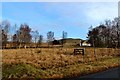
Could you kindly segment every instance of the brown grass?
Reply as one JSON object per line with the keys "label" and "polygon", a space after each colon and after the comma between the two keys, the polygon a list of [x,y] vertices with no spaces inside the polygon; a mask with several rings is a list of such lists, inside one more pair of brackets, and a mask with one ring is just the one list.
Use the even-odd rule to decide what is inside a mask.
{"label": "brown grass", "polygon": [[[85,64],[89,65],[89,63],[91,64],[94,60],[95,62],[94,49],[92,48],[85,48],[85,54],[84,58],[82,55],[74,55],[73,52],[74,48],[39,48],[35,49],[10,49],[2,50],[2,59],[3,65],[8,65],[21,64],[28,64],[35,67],[35,68],[40,69],[44,71],[46,71],[46,73],[44,74],[41,73],[41,77],[44,78],[47,76],[49,78],[63,77],[71,75],[80,74],[80,67],[84,69],[83,67],[86,67]],[[96,48],[96,59],[97,57],[98,61],[104,59],[108,59],[113,58],[119,55],[120,53],[120,49],[114,49]],[[95,68],[96,69],[100,67],[94,67],[94,69],[89,66],[88,69],[93,72],[94,72]],[[105,67],[106,63],[105,62],[101,64],[100,62],[98,63],[104,67]],[[83,70],[83,72],[86,73],[87,68],[85,68],[86,70]],[[97,65],[97,63],[94,63],[94,66]],[[118,66],[115,61],[115,65]],[[111,63],[108,64],[112,65]],[[4,70],[4,66],[3,67]],[[98,70],[100,70],[99,68]]]}

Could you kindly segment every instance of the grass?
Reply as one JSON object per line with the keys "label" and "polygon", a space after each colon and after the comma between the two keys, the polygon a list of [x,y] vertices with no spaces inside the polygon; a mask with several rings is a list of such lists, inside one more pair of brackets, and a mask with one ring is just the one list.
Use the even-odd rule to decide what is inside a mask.
{"label": "grass", "polygon": [[3,78],[29,78],[33,77],[37,78],[41,78],[41,75],[39,75],[44,73],[44,71],[39,69],[38,69],[33,66],[32,66],[29,64],[23,64],[25,63],[21,64],[19,62],[19,64],[5,65],[3,63],[3,70],[4,68],[3,73]]}
{"label": "grass", "polygon": [[[37,49],[18,49],[2,50],[3,60],[2,59],[3,65],[2,64],[3,70],[2,69],[3,77],[4,78],[43,78],[61,78],[79,76],[85,75],[87,74],[96,72],[111,68],[111,67],[115,67],[120,66],[120,64],[118,64],[120,59],[119,54],[119,49],[113,50],[115,49],[109,49],[108,51],[105,49],[100,48],[96,49],[97,54],[97,60],[94,59],[94,56],[92,50],[94,49],[90,48],[86,48],[85,51],[86,55],[85,53],[84,59],[82,55],[73,55],[73,49],[75,48],[48,48],[39,48]],[[108,52],[109,50],[109,54]]]}

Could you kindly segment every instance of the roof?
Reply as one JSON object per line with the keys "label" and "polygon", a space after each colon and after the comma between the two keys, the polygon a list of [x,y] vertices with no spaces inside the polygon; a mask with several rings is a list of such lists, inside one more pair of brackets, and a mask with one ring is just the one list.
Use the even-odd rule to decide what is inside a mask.
{"label": "roof", "polygon": [[64,39],[60,39],[63,40],[81,40],[83,39],[75,38],[68,38]]}

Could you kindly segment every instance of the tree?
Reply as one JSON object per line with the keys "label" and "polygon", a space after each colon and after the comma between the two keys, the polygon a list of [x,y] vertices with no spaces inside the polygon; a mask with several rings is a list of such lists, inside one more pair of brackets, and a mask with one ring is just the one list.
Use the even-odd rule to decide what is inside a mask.
{"label": "tree", "polygon": [[8,34],[10,29],[10,22],[7,20],[3,20],[5,21],[2,21],[1,25],[1,29],[3,29],[5,34],[9,35]]}
{"label": "tree", "polygon": [[97,47],[120,47],[120,17],[117,18],[116,17],[113,21],[107,20],[106,20],[104,24],[100,24],[100,25],[88,31],[88,41],[93,45],[91,46],[95,45]]}
{"label": "tree", "polygon": [[17,34],[14,34],[12,37],[12,43],[14,48],[15,48],[19,45],[18,38]]}
{"label": "tree", "polygon": [[1,40],[0,38],[0,43],[3,43],[1,44],[0,45],[2,45],[2,47],[6,47],[6,45],[8,41],[8,34],[9,36],[8,32],[9,34],[10,24],[8,20],[3,20],[5,21],[0,22],[0,34]]}
{"label": "tree", "polygon": [[32,36],[34,43],[35,43],[39,42],[37,41],[39,37],[39,33],[36,29],[36,31],[32,31]]}
{"label": "tree", "polygon": [[64,39],[68,38],[67,37],[67,32],[63,31],[62,34],[62,47],[64,43]]}
{"label": "tree", "polygon": [[[32,37],[30,33],[31,31],[31,27],[30,29],[29,25],[25,24],[21,24],[20,28],[19,29],[16,34],[16,35],[18,39],[17,39],[20,44],[19,46],[24,43],[24,44],[32,42],[31,41],[31,39]],[[25,46],[26,46],[26,45],[25,44]]]}
{"label": "tree", "polygon": [[48,47],[51,43],[52,45],[52,41],[54,40],[54,32],[50,31],[47,33],[47,37]]}
{"label": "tree", "polygon": [[88,42],[89,42],[93,45],[91,46],[97,46],[98,42],[95,40],[98,40],[98,35],[99,33],[97,28],[93,28],[92,30],[89,30],[88,35],[88,39],[89,37]]}
{"label": "tree", "polygon": [[62,34],[62,39],[68,38],[67,37],[67,32],[63,31]]}
{"label": "tree", "polygon": [[34,44],[35,42],[36,48],[38,45],[37,43],[39,38],[39,33],[36,29],[36,31],[32,31],[31,33]]}
{"label": "tree", "polygon": [[15,42],[18,42],[18,39],[17,34],[14,34],[13,36],[13,40],[11,41]]}
{"label": "tree", "polygon": [[114,26],[114,33],[116,36],[115,35],[116,39],[115,37],[116,41],[115,39],[116,43],[116,47],[120,47],[120,17],[118,17],[114,19],[113,24],[114,22],[113,28]]}
{"label": "tree", "polygon": [[2,49],[2,22],[0,22],[0,49]]}
{"label": "tree", "polygon": [[6,48],[7,40],[7,35],[3,29],[2,31],[2,48]]}
{"label": "tree", "polygon": [[38,46],[41,46],[43,40],[43,36],[41,35],[39,35]]}

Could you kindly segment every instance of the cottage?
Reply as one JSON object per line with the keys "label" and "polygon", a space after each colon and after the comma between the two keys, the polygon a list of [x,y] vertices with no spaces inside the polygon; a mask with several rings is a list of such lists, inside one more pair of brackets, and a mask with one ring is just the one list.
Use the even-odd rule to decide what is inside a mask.
{"label": "cottage", "polygon": [[90,46],[92,45],[85,40],[80,39],[76,38],[78,39],[70,38],[65,38],[67,39],[56,40],[52,41],[53,45],[58,45],[71,46]]}
{"label": "cottage", "polygon": [[91,44],[87,41],[85,40],[83,41],[81,46],[91,46]]}
{"label": "cottage", "polygon": [[67,38],[65,39],[61,39],[61,43],[65,46],[80,46],[80,44],[82,40],[83,39],[75,39],[71,38]]}

